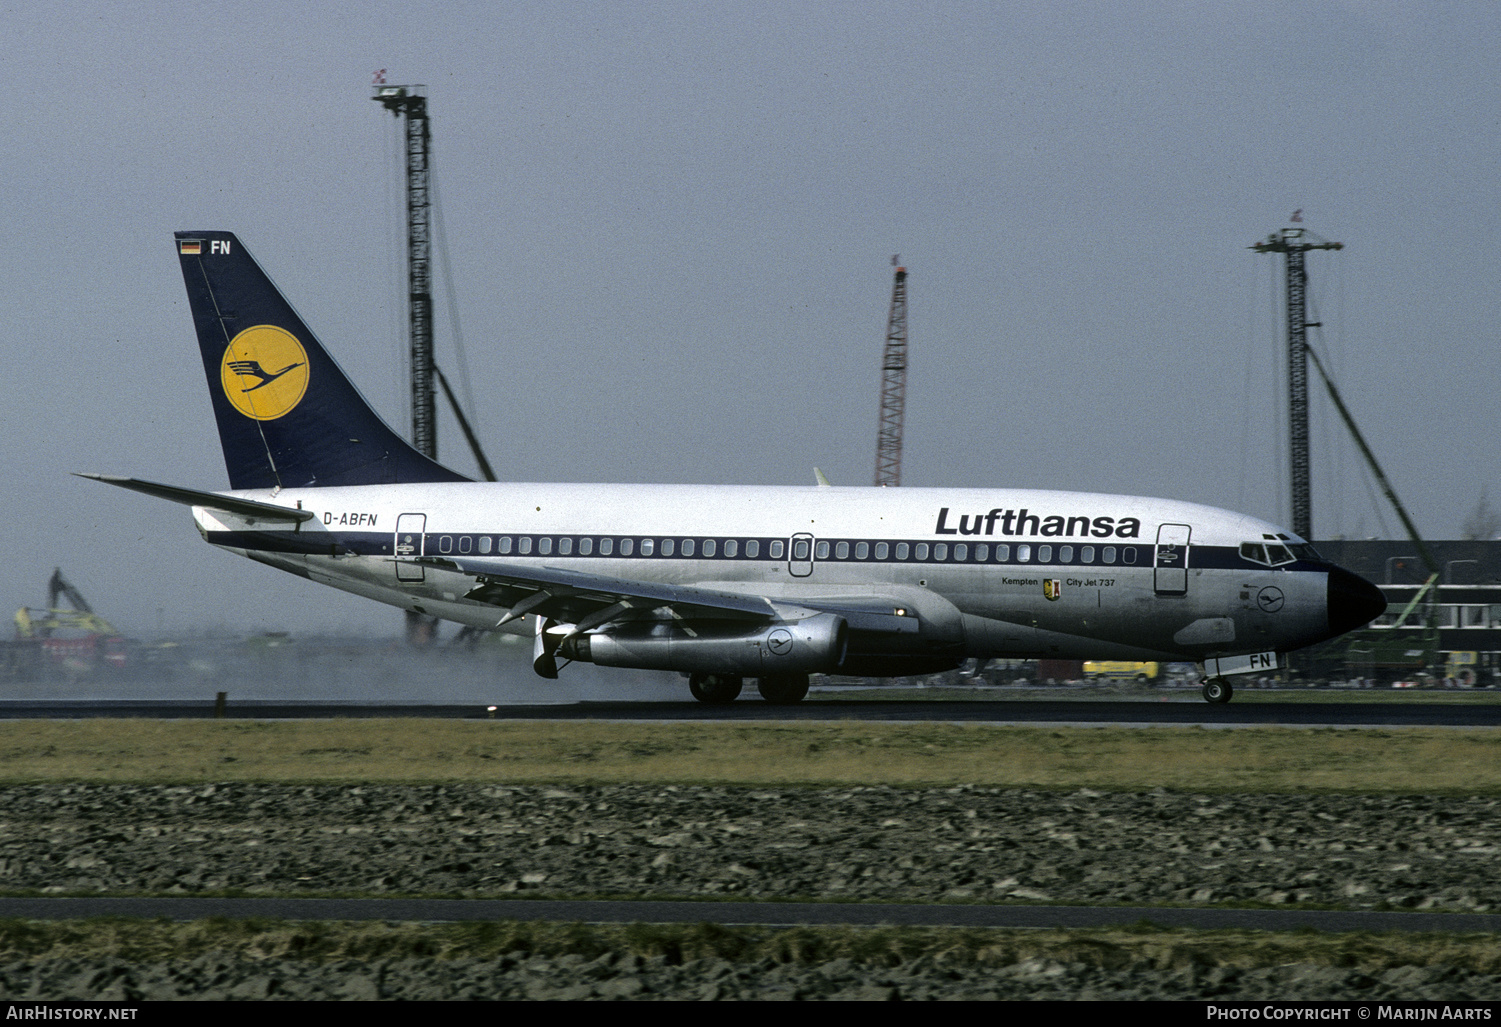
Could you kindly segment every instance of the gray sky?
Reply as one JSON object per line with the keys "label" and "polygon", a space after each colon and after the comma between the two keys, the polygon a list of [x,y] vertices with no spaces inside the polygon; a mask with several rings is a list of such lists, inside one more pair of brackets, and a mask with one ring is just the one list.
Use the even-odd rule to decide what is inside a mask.
{"label": "gray sky", "polygon": [[[383,414],[405,430],[403,217],[396,121],[369,100],[372,71],[428,87],[439,195],[480,428],[502,477],[532,480],[810,484],[815,463],[840,484],[870,483],[892,253],[909,268],[911,350],[903,485],[1012,486],[1139,493],[1195,500],[1288,522],[1279,392],[1281,262],[1247,250],[1302,208],[1307,228],[1348,248],[1310,257],[1311,295],[1350,405],[1425,534],[1452,538],[1486,486],[1501,505],[1495,430],[1501,8],[1491,3],[766,3],[73,3],[0,8],[11,110],[3,274],[7,371],[0,379],[6,516],[21,544],[0,579],[11,607],[41,604],[50,568],[59,564],[103,613],[134,633],[195,628],[396,631],[395,612],[214,551],[199,541],[186,510],[67,475],[91,470],[216,489],[227,483],[170,235],[176,229],[235,230]],[[1378,535],[1398,522],[1372,504],[1358,461],[1320,395],[1314,418],[1314,535]],[[444,460],[473,471],[455,426],[439,429]],[[450,330],[439,325],[439,362],[458,376]]]}

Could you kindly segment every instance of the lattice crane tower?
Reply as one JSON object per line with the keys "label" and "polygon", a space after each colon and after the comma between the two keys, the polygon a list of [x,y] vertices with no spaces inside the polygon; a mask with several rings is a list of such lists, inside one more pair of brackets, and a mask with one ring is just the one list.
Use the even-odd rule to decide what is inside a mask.
{"label": "lattice crane tower", "polygon": [[[1307,369],[1306,328],[1316,326],[1306,320],[1306,293],[1307,277],[1304,256],[1309,249],[1338,250],[1344,248],[1342,243],[1325,241],[1300,228],[1286,228],[1249,247],[1258,253],[1283,253],[1286,258],[1286,304],[1288,360],[1291,521],[1293,531],[1305,540],[1312,540]],[[1292,219],[1300,221],[1299,211]]]}
{"label": "lattice crane tower", "polygon": [[431,289],[431,251],[429,170],[430,134],[424,86],[386,86],[378,73],[373,100],[380,103],[395,116],[404,117],[406,165],[409,285],[412,440],[414,447],[433,460],[437,458],[437,426],[434,389],[433,312]]}
{"label": "lattice crane tower", "polygon": [[899,264],[899,258],[894,256],[891,261],[895,268],[893,290],[882,362],[882,382],[878,432],[878,442],[874,482],[876,486],[898,486],[900,482],[903,427],[908,349],[906,284],[907,270]]}

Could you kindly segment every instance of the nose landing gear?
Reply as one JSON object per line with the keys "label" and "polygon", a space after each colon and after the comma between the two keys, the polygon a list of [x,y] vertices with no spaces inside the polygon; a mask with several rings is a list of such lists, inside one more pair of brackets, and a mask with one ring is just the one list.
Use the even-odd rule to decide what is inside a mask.
{"label": "nose landing gear", "polygon": [[1233,695],[1233,688],[1227,679],[1219,677],[1204,679],[1202,687],[1202,694],[1205,701],[1219,704],[1228,703]]}

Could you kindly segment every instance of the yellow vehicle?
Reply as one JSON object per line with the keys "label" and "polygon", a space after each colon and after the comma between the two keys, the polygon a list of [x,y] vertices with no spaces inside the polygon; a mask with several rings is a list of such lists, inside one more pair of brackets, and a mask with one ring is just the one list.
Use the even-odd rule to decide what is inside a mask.
{"label": "yellow vehicle", "polygon": [[1131,680],[1141,684],[1155,682],[1161,675],[1161,665],[1155,662],[1095,661],[1086,661],[1083,666],[1085,679]]}

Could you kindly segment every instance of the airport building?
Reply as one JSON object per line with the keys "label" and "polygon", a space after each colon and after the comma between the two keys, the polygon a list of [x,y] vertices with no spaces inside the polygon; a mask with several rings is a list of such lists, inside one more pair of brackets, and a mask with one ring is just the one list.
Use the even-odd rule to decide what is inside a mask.
{"label": "airport building", "polygon": [[1371,540],[1337,540],[1316,542],[1316,549],[1327,559],[1379,586],[1388,600],[1388,611],[1369,628],[1325,646],[1324,658],[1343,657],[1349,675],[1395,681],[1422,671],[1425,666],[1443,669],[1444,676],[1483,686],[1501,685],[1501,540],[1434,541],[1426,543],[1436,562],[1438,578],[1431,596],[1423,588],[1433,574],[1411,541]]}

